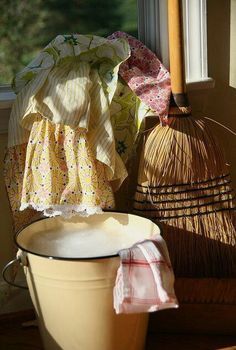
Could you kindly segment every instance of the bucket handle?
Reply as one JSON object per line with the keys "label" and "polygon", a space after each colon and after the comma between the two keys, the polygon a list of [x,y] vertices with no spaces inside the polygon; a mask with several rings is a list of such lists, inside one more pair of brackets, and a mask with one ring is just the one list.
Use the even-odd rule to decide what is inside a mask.
{"label": "bucket handle", "polygon": [[7,271],[9,267],[11,267],[13,264],[18,263],[20,264],[22,262],[20,257],[17,257],[6,264],[2,271],[2,276],[5,282],[10,285],[15,287],[28,290],[28,287],[20,285],[19,285],[7,279],[6,274]]}

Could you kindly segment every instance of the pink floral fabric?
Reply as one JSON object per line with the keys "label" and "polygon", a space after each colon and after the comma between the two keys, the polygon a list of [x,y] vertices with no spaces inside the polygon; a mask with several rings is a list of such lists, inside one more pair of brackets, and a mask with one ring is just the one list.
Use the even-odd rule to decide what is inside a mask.
{"label": "pink floral fabric", "polygon": [[119,70],[119,74],[138,97],[150,108],[158,115],[162,124],[166,124],[167,122],[168,113],[171,89],[170,75],[168,71],[159,60],[156,55],[141,42],[135,38],[123,32],[118,31],[109,36],[108,39],[125,38],[129,43],[131,50],[131,54],[130,58],[122,63]]}

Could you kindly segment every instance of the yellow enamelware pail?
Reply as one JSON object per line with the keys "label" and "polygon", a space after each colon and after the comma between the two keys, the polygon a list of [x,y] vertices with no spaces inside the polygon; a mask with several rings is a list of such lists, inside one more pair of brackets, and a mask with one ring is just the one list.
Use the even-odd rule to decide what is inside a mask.
{"label": "yellow enamelware pail", "polygon": [[111,212],[85,217],[76,216],[71,219],[64,219],[60,217],[43,219],[32,224],[20,231],[16,237],[16,243],[19,248],[30,293],[36,312],[45,350],[144,350],[145,342],[148,319],[148,314],[128,314],[116,315],[113,306],[113,292],[119,261],[118,251],[131,246],[136,242],[160,233],[160,227],[149,220],[135,215]]}

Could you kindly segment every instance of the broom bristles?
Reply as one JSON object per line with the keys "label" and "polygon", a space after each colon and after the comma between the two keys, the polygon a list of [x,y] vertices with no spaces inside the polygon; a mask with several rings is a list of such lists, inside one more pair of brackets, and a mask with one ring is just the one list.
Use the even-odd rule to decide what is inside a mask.
{"label": "broom bristles", "polygon": [[163,221],[164,225],[163,234],[167,242],[175,273],[179,276],[217,277],[236,276],[236,240],[234,216],[234,196],[229,175],[229,170],[220,147],[204,120],[197,120],[192,117],[174,118],[170,126],[163,127],[159,125],[148,135],[140,161],[138,181],[134,204],[134,209],[138,214],[151,218],[155,221]]}
{"label": "broom bristles", "polygon": [[[203,119],[197,120],[191,116],[184,118],[175,118],[170,126],[165,127],[158,125],[149,135],[145,144],[143,161],[144,171],[149,181],[156,185],[164,183],[169,185],[174,180],[176,184],[181,183],[189,183],[207,180],[228,172],[228,168],[225,161],[222,151],[218,143],[212,135],[210,130]],[[156,146],[158,141],[158,149]]]}

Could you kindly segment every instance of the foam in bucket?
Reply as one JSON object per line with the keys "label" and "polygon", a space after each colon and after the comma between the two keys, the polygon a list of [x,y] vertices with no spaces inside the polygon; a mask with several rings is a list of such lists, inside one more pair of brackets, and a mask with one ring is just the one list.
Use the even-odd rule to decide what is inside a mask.
{"label": "foam in bucket", "polygon": [[102,214],[96,218],[95,216],[84,219],[79,219],[76,221],[69,221],[59,218],[46,219],[31,225],[21,232],[17,238],[17,243],[20,248],[35,254],[49,257],[70,259],[89,258],[103,257],[116,255],[121,250],[130,247],[135,243],[150,237],[153,234],[159,233],[159,227],[155,225],[149,220],[131,215],[117,214]]}
{"label": "foam in bucket", "polygon": [[52,230],[43,232],[36,236],[30,245],[31,251],[44,251],[45,254],[50,253],[57,257],[74,258],[80,258],[106,256],[117,254],[119,250],[129,247],[133,244],[134,237],[128,234],[123,234],[112,232],[105,232],[102,230],[94,228],[84,228],[83,231],[73,230],[70,231],[66,230],[56,231]]}

